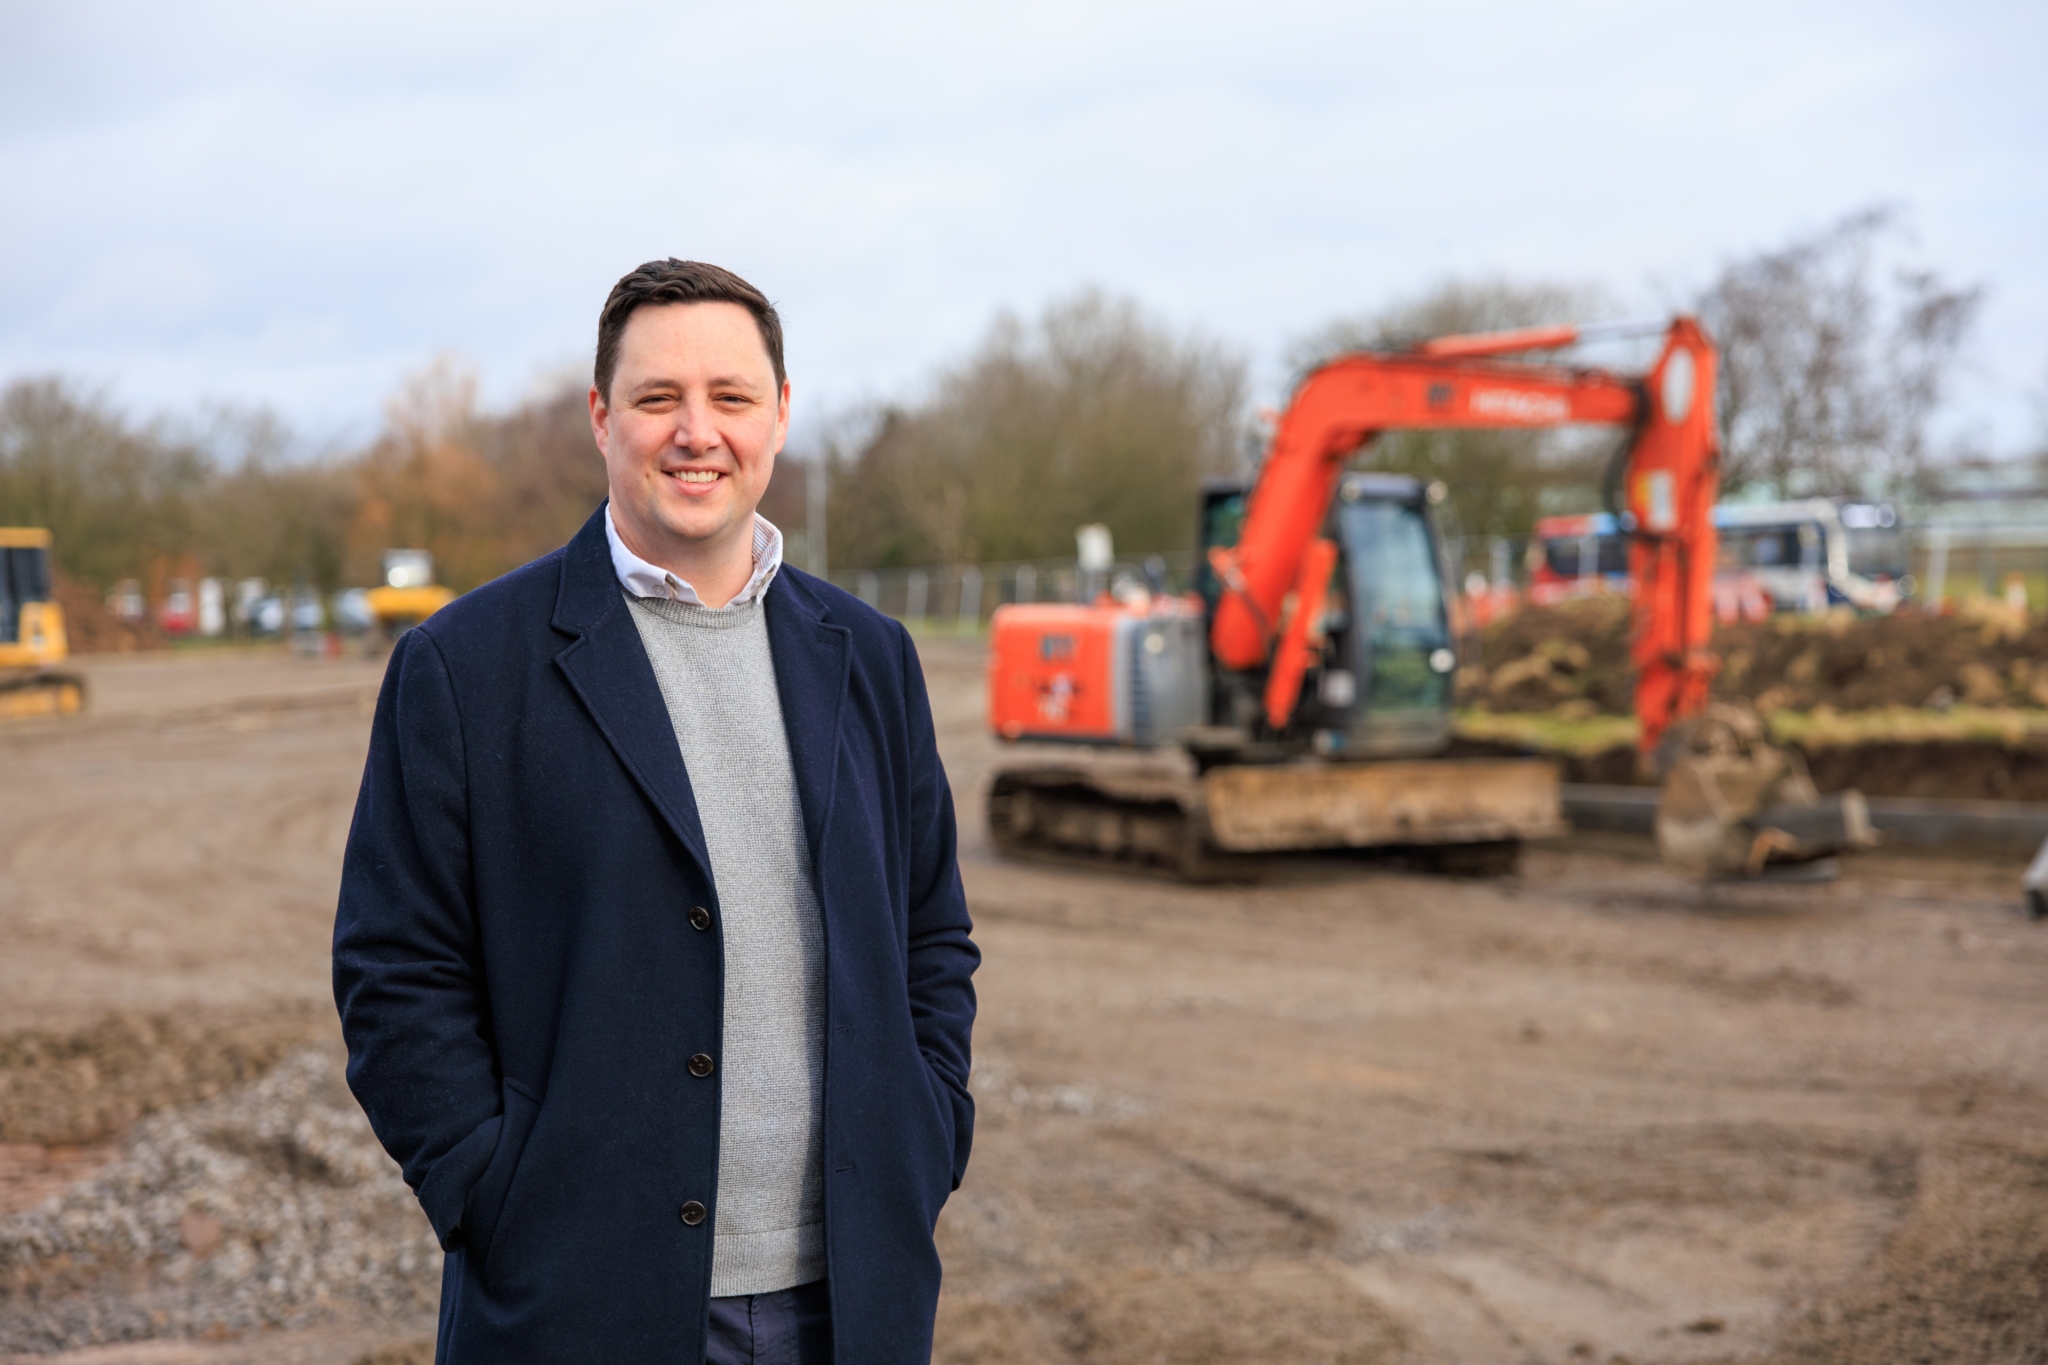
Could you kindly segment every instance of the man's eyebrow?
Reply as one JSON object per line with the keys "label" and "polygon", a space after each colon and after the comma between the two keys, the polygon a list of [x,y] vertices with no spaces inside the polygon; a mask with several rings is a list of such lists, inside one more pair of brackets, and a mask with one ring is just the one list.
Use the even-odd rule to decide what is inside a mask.
{"label": "man's eyebrow", "polygon": [[758,382],[742,373],[738,374],[715,376],[707,382],[709,387],[743,388],[752,391],[759,391],[761,387]]}
{"label": "man's eyebrow", "polygon": [[[627,392],[629,397],[636,398],[667,391],[678,392],[687,386],[684,381],[667,377],[649,377],[631,385]],[[757,396],[765,391],[757,381],[742,373],[712,376],[706,383],[709,389],[743,390],[749,394]]]}

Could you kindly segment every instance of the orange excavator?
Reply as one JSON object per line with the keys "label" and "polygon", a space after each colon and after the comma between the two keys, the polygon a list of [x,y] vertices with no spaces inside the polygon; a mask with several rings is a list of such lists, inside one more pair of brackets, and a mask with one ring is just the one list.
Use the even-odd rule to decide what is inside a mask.
{"label": "orange excavator", "polygon": [[1707,727],[1718,448],[1714,412],[1716,349],[1692,317],[1664,323],[1658,359],[1643,376],[1505,358],[1561,348],[1627,329],[1563,326],[1434,339],[1402,352],[1346,354],[1309,373],[1280,417],[1255,483],[1214,483],[1204,490],[1196,591],[1184,596],[1129,591],[1088,604],[1008,604],[994,614],[989,665],[990,727],[1000,739],[1187,753],[1182,764],[1044,762],[999,770],[989,790],[988,824],[1000,849],[1159,865],[1191,878],[1230,874],[1251,853],[1356,847],[1407,848],[1455,869],[1507,870],[1523,841],[1563,831],[1556,768],[1540,758],[1447,759],[1457,655],[1450,577],[1432,508],[1443,486],[1354,468],[1377,435],[1394,429],[1527,428],[1596,423],[1630,430],[1608,479],[1610,500],[1633,536],[1634,659],[1641,749],[1673,774],[1658,832],[1669,856],[1710,875],[1817,857],[1831,836],[1814,822],[1757,823],[1759,811],[1813,802],[1803,771],[1735,720]]}

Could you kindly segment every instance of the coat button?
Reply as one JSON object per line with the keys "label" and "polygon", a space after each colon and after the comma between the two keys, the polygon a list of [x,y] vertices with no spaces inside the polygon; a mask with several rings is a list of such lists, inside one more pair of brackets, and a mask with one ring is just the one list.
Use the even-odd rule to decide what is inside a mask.
{"label": "coat button", "polygon": [[716,1067],[713,1058],[707,1054],[700,1053],[692,1056],[688,1062],[688,1070],[692,1076],[700,1078],[710,1076]]}
{"label": "coat button", "polygon": [[705,908],[701,906],[691,908],[688,916],[689,922],[693,928],[701,932],[709,929],[712,922],[711,913]]}
{"label": "coat button", "polygon": [[702,1223],[706,1217],[707,1211],[705,1205],[698,1201],[692,1200],[683,1204],[679,1211],[680,1220],[686,1225],[694,1227]]}

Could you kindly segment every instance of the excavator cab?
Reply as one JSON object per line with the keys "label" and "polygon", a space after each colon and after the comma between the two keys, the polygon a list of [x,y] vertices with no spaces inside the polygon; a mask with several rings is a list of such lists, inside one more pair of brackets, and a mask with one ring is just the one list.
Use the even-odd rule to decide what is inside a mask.
{"label": "excavator cab", "polygon": [[[1284,732],[1268,739],[1330,758],[1408,758],[1440,752],[1449,738],[1456,659],[1442,541],[1432,513],[1434,485],[1401,475],[1353,470],[1341,479],[1323,533],[1339,550],[1325,595],[1319,661],[1308,670],[1296,710]],[[1210,550],[1235,548],[1250,488],[1240,481],[1214,481],[1204,487],[1196,588],[1211,618],[1225,589],[1211,565]],[[1212,697],[1212,725],[1250,734],[1261,728],[1263,673],[1234,674],[1218,666]]]}
{"label": "excavator cab", "polygon": [[86,698],[83,679],[50,670],[69,656],[64,614],[54,599],[50,532],[42,528],[0,527],[0,718],[71,713],[82,709]]}
{"label": "excavator cab", "polygon": [[1283,725],[1271,723],[1269,671],[1228,668],[1212,647],[1210,625],[1233,589],[1223,571],[1245,525],[1250,493],[1240,482],[1212,482],[1203,489],[1195,590],[1186,597],[1124,603],[1006,605],[997,611],[991,630],[989,686],[991,727],[1004,740],[1185,752],[1192,764],[1096,765],[1052,757],[997,772],[988,795],[989,828],[998,847],[1013,854],[1088,858],[1161,867],[1193,880],[1244,876],[1260,854],[1309,849],[1404,847],[1436,865],[1472,871],[1506,871],[1521,840],[1560,833],[1556,770],[1540,760],[1444,760],[1456,663],[1441,541],[1432,516],[1432,486],[1405,476],[1347,470],[1324,511],[1309,602],[1286,604],[1287,618],[1314,621],[1300,633],[1310,653],[1296,701]]}

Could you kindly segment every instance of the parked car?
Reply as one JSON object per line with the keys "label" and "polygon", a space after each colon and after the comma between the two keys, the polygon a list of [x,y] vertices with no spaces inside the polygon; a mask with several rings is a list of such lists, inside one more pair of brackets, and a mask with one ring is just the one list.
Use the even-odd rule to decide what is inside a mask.
{"label": "parked car", "polygon": [[326,621],[325,609],[317,591],[309,587],[301,586],[293,590],[290,605],[290,617],[291,627],[294,632],[317,632],[324,628]]}
{"label": "parked car", "polygon": [[287,608],[283,599],[275,595],[267,595],[255,599],[247,605],[247,624],[252,634],[259,636],[277,636],[284,633],[287,620]]}
{"label": "parked car", "polygon": [[330,604],[330,618],[336,630],[347,635],[356,636],[368,633],[376,624],[377,618],[371,607],[368,591],[360,588],[352,588],[336,594]]}
{"label": "parked car", "polygon": [[158,606],[156,614],[158,625],[166,635],[179,636],[192,634],[198,626],[198,605],[190,580],[180,578],[169,581],[165,597]]}

